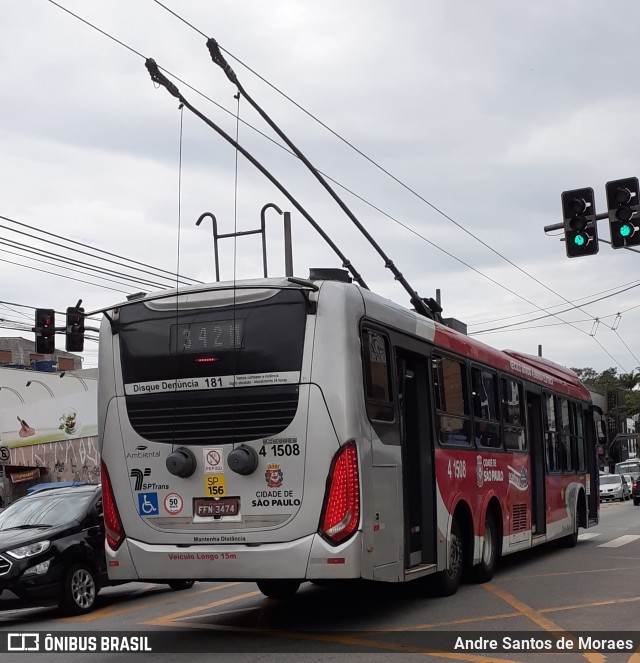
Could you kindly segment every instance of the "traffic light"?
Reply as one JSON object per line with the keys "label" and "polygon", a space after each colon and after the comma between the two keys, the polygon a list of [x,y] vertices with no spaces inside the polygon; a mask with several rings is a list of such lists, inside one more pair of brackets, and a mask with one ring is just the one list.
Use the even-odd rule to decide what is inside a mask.
{"label": "traffic light", "polygon": [[70,352],[82,352],[84,347],[84,334],[85,330],[84,323],[84,308],[78,306],[74,307],[67,307],[66,312],[65,345],[65,349]]}
{"label": "traffic light", "polygon": [[640,217],[640,192],[638,178],[633,177],[607,182],[606,187],[606,193],[609,219],[611,243],[612,247],[617,249],[640,244]]}
{"label": "traffic light", "polygon": [[35,326],[34,330],[36,334],[36,352],[39,354],[53,354],[55,351],[55,311],[52,309],[36,309],[35,314]]}
{"label": "traffic light", "polygon": [[563,215],[566,253],[570,258],[596,254],[599,249],[594,194],[592,187],[563,192],[561,195]]}

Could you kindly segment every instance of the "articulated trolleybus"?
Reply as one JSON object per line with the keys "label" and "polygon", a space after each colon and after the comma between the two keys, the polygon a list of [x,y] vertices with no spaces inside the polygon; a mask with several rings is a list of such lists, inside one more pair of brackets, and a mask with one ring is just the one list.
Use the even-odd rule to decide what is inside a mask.
{"label": "articulated trolleybus", "polygon": [[288,277],[216,283],[141,297],[106,310],[100,331],[99,420],[109,576],[114,580],[254,580],[265,595],[279,597],[295,593],[302,582],[349,579],[436,584],[442,594],[454,594],[464,573],[480,582],[491,579],[498,557],[554,540],[574,547],[579,528],[597,524],[599,504],[594,422],[589,394],[572,371],[540,358],[492,348],[358,286],[342,269],[313,270],[307,279]]}

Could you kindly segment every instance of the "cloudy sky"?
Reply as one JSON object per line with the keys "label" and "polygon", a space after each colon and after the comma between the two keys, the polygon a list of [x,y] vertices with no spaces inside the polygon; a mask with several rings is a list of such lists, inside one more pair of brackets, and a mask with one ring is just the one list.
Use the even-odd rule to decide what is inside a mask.
{"label": "cloudy sky", "polygon": [[[243,86],[320,170],[417,291],[426,298],[440,290],[445,315],[467,322],[470,332],[491,345],[536,354],[541,344],[544,356],[564,365],[629,372],[640,365],[640,285],[637,254],[601,243],[599,255],[568,260],[560,232],[544,235],[543,226],[561,222],[561,191],[593,186],[598,212],[606,211],[605,182],[640,175],[637,122],[640,5],[634,2],[419,0],[290,1],[236,0],[127,1],[123,0],[4,0],[0,10],[0,54],[3,75],[0,90],[0,228],[1,319],[8,328],[33,325],[33,307],[51,307],[61,312],[81,298],[88,311],[122,300],[125,294],[170,286],[177,270],[188,280],[214,280],[211,223],[194,224],[203,211],[215,214],[221,232],[258,228],[262,206],[270,202],[292,212],[295,274],[304,277],[312,266],[340,266],[340,260],[285,197],[211,129],[150,80],[143,61],[150,56],[168,73],[189,102],[235,138],[274,174],[330,236],[375,291],[408,306],[408,296],[347,217],[251,107],[208,56],[205,35],[217,39]],[[221,278],[261,276],[259,239],[220,242]],[[270,276],[284,273],[281,219],[273,209],[267,213]],[[97,342],[86,343],[85,366],[96,366]],[[32,338],[31,332],[5,328],[0,333]],[[609,239],[608,222],[599,221],[600,238]]]}

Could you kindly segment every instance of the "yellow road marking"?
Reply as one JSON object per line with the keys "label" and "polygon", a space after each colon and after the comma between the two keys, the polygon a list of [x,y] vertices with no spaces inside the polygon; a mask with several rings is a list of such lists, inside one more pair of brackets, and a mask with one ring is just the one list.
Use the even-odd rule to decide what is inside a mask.
{"label": "yellow road marking", "polygon": [[208,604],[201,606],[197,606],[187,609],[166,615],[147,621],[140,623],[146,625],[154,625],[165,626],[174,625],[174,621],[189,615],[219,606],[224,605],[262,594],[260,591],[254,591],[224,599]]}
{"label": "yellow road marking", "polygon": [[510,613],[506,613],[483,616],[477,616],[450,621],[437,622],[429,624],[414,625],[408,628],[406,627],[399,627],[383,630],[391,632],[401,632],[409,630],[424,630],[447,626],[459,625],[484,621],[492,621],[498,619],[504,619],[522,616],[520,612],[514,612]]}
{"label": "yellow road marking", "polygon": [[589,603],[569,605],[556,607],[542,608],[538,611],[540,613],[555,612],[567,610],[582,609],[592,607],[596,607],[608,605],[614,605],[620,603],[636,602],[640,601],[640,596],[636,597],[632,597],[589,602]]}
{"label": "yellow road marking", "polygon": [[[573,639],[573,636],[550,620],[544,617],[536,610],[504,591],[496,587],[492,583],[488,583],[482,586],[513,607],[526,617],[546,631],[567,633],[567,639]],[[605,656],[597,653],[583,653],[583,657],[591,663],[603,663],[607,660]]]}
{"label": "yellow road marking", "polygon": [[640,663],[640,646],[639,646],[629,659],[628,663]]}
{"label": "yellow road marking", "polygon": [[[150,606],[167,604],[173,601],[173,594],[169,594],[171,598],[167,598],[160,600],[146,602],[142,605],[136,605],[118,609],[113,606],[107,606],[104,608],[98,609],[86,615],[66,618],[62,618],[57,621],[84,622],[93,621],[104,618],[118,615],[139,610],[143,610]],[[200,590],[194,593],[199,594],[221,590],[241,584],[237,582],[232,582]],[[157,587],[160,585],[149,585],[152,587]]]}
{"label": "yellow road marking", "polygon": [[[609,573],[619,571],[637,570],[637,565],[629,567],[623,567],[603,569],[599,569],[583,570],[540,574],[518,577],[519,581],[531,579],[536,579],[550,577],[566,576],[593,573]],[[494,579],[493,583],[494,585],[502,581]],[[505,578],[504,582],[508,582],[510,578]],[[634,557],[629,559],[635,559]]]}
{"label": "yellow road marking", "polygon": [[[462,652],[433,652],[421,647],[410,646],[397,643],[372,640],[349,635],[341,636],[282,631],[273,631],[240,627],[233,627],[190,622],[151,620],[142,624],[149,625],[157,625],[193,629],[219,631],[234,631],[255,634],[273,638],[283,638],[360,646],[402,653],[416,653],[435,657],[475,663],[521,663],[510,659],[486,657],[474,654],[466,654]],[[253,594],[246,594],[236,598],[245,598]]]}

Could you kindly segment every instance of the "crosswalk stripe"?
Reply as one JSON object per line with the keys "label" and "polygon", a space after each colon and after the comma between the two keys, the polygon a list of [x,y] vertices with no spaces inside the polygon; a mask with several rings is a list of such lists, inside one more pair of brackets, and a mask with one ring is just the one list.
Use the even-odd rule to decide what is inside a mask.
{"label": "crosswalk stripe", "polygon": [[611,547],[613,548],[622,546],[632,542],[638,539],[640,539],[640,535],[624,535],[617,538],[607,542],[599,545],[598,547]]}
{"label": "crosswalk stripe", "polygon": [[600,533],[590,532],[586,532],[578,535],[578,540],[587,540],[599,537],[601,535]]}

